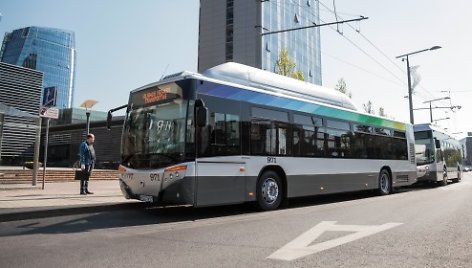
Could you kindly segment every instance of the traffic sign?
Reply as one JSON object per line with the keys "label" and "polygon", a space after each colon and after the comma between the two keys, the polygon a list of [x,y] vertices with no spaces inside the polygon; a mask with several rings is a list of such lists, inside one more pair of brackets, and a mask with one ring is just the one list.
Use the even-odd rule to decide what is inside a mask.
{"label": "traffic sign", "polygon": [[57,88],[54,86],[50,87],[48,87],[44,88],[43,95],[43,101],[42,106],[47,107],[52,107],[56,106],[57,94]]}
{"label": "traffic sign", "polygon": [[59,118],[59,109],[54,107],[49,107],[41,106],[39,110],[39,116],[44,118],[48,118],[57,119]]}

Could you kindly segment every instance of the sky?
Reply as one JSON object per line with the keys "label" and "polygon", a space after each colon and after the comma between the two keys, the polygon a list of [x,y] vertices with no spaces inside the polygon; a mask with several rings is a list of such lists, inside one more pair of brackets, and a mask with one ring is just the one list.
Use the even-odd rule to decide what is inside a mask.
{"label": "sky", "polygon": [[[410,66],[417,66],[421,80],[413,93],[413,108],[429,108],[427,101],[448,96],[451,100],[433,101],[432,107],[462,106],[460,110],[454,112],[449,109],[439,108],[433,109],[433,119],[451,119],[436,121],[439,125],[460,138],[472,131],[472,77],[470,65],[472,58],[472,31],[468,18],[472,9],[472,1],[464,0],[443,1],[435,0],[394,1],[378,0],[335,0],[338,20],[355,18],[361,15],[369,18],[358,23],[344,24],[340,26],[341,35],[334,27],[321,27],[322,71],[323,86],[334,88],[340,78],[344,79],[355,103],[360,109],[370,100],[378,114],[378,107],[383,107],[389,117],[405,122],[409,121],[408,95],[406,63],[394,57],[435,46],[443,48],[410,56]],[[88,0],[1,0],[0,5],[0,36],[15,29],[30,26],[43,26],[75,31],[77,55],[76,81],[73,107],[77,107],[87,99],[99,100],[94,110],[106,111],[127,103],[129,91],[158,80],[163,76],[185,70],[197,72],[198,44],[199,0],[142,0],[138,1]],[[320,0],[320,19],[325,22],[336,21],[332,0]],[[415,110],[415,123],[427,123],[430,119],[429,109]]]}

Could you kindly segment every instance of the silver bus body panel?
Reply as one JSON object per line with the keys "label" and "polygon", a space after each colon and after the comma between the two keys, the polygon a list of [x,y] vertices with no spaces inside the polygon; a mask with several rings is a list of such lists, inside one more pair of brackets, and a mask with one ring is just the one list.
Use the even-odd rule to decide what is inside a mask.
{"label": "silver bus body panel", "polygon": [[[127,186],[135,199],[140,199],[141,196],[153,196],[155,202],[166,204],[185,204],[197,207],[205,206],[242,203],[256,200],[256,186],[258,175],[266,168],[277,166],[281,168],[285,173],[287,185],[287,198],[355,191],[378,189],[378,178],[381,168],[387,168],[392,171],[392,181],[394,187],[406,186],[416,182],[416,166],[412,164],[405,167],[405,160],[374,160],[356,159],[310,158],[296,157],[270,157],[270,162],[275,159],[276,163],[268,163],[268,156],[227,156],[223,157],[199,158],[196,164],[192,162],[184,163],[188,167],[184,177],[171,179],[163,173],[164,169],[138,172],[130,169],[120,177],[121,182]],[[150,180],[151,174],[161,174],[160,180]],[[182,191],[186,187],[190,187],[195,192]],[[167,193],[173,186],[172,194]]]}

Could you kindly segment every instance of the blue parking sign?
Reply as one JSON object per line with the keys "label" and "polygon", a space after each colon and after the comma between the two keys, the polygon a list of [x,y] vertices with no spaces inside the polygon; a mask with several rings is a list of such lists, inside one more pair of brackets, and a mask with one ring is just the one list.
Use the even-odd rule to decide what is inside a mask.
{"label": "blue parking sign", "polygon": [[43,99],[42,106],[47,107],[52,107],[56,106],[57,92],[57,88],[54,86],[50,87],[48,87],[44,88],[43,95]]}

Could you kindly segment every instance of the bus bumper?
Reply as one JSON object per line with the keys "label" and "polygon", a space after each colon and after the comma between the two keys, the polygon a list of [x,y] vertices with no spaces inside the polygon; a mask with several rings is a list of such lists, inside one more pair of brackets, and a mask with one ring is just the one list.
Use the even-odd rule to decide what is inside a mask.
{"label": "bus bumper", "polygon": [[158,205],[194,205],[194,177],[187,177],[176,181],[169,185],[158,193],[150,195],[136,194],[133,190],[126,182],[121,179],[119,180],[120,184],[120,188],[123,195],[126,199],[135,199],[140,200],[146,202],[154,203]]}

